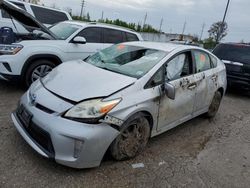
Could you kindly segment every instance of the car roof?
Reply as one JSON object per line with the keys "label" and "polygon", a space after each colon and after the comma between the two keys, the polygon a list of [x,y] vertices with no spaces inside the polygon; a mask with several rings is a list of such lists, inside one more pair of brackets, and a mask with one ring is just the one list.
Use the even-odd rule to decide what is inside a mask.
{"label": "car roof", "polygon": [[125,28],[123,27],[110,24],[95,22],[87,22],[75,20],[70,20],[68,21],[63,21],[66,23],[76,24],[83,27],[90,26],[99,26],[109,28],[117,29],[119,30],[133,33],[137,34],[139,33],[135,33],[137,32],[131,29],[127,28]]}
{"label": "car roof", "polygon": [[159,50],[161,51],[170,52],[177,49],[181,50],[190,49],[201,49],[201,48],[193,46],[185,45],[170,43],[157,42],[141,41],[138,41],[134,42],[128,42],[123,44],[134,46],[146,48]]}

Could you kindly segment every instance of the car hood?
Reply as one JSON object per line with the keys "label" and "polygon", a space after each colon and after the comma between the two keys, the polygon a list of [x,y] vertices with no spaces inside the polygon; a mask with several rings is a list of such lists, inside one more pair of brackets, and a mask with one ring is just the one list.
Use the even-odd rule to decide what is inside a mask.
{"label": "car hood", "polygon": [[59,97],[69,100],[73,102],[79,102],[88,99],[103,97],[107,97],[129,86],[134,83],[138,79],[132,78],[127,76],[112,72],[99,68],[79,60],[80,61],[75,61],[67,62],[62,64],[56,68],[44,78],[41,81],[44,87],[51,92]]}
{"label": "car hood", "polygon": [[12,17],[23,25],[24,28],[31,32],[35,30],[39,30],[44,32],[51,36],[52,38],[56,39],[57,37],[48,29],[41,23],[35,18],[27,12],[23,10],[15,5],[5,0],[0,0],[0,9],[4,10],[5,11]]}

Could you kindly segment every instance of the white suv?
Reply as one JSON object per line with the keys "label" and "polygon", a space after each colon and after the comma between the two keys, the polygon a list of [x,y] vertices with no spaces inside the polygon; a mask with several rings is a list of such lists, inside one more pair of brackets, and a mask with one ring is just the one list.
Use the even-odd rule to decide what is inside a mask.
{"label": "white suv", "polygon": [[25,28],[31,32],[25,34],[15,33],[16,42],[11,44],[4,44],[0,45],[0,79],[9,80],[18,80],[28,86],[37,79],[44,76],[60,63],[76,59],[85,59],[90,55],[114,44],[129,41],[137,41],[142,40],[142,37],[136,32],[122,28],[112,26],[98,23],[88,23],[72,21],[66,21],[57,24],[48,29],[44,26],[31,15],[19,8],[4,0],[5,1],[0,2],[0,8],[9,13],[13,18],[22,23]]}
{"label": "white suv", "polygon": [[[21,0],[7,0],[22,9],[26,11],[33,16],[40,22],[46,26],[48,27],[59,22],[70,20],[72,20],[72,19],[68,12],[51,8],[43,6],[33,4],[20,1]],[[4,10],[0,10],[0,27],[2,27],[6,26],[11,27],[14,31],[23,32],[27,32],[25,28],[20,23],[15,21],[16,20],[11,20],[11,18],[9,14],[5,11]],[[14,21],[16,26],[15,28],[12,21]]]}

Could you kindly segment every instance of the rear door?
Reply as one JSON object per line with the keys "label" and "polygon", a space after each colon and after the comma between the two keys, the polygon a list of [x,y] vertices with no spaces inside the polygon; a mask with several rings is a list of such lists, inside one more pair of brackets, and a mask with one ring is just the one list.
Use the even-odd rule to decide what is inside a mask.
{"label": "rear door", "polygon": [[69,42],[68,46],[67,51],[71,58],[69,59],[84,59],[90,55],[91,55],[103,49],[102,34],[102,28],[100,27],[89,27],[84,29],[74,37],[78,36],[83,37],[86,39],[86,44],[77,44]]}
{"label": "rear door", "polygon": [[172,58],[166,65],[166,78],[165,82],[167,82],[171,84],[175,87],[176,91],[176,95],[175,100],[169,99],[163,92],[160,102],[159,110],[158,125],[158,131],[162,131],[170,129],[183,122],[184,122],[192,117],[193,110],[195,98],[196,88],[196,83],[195,78],[193,74],[194,70],[193,65],[191,51],[185,51]]}
{"label": "rear door", "polygon": [[125,32],[119,30],[107,28],[103,28],[103,40],[104,44],[103,44],[104,46],[102,47],[106,48],[109,47],[114,44],[122,43],[122,42],[126,41],[126,36]]}
{"label": "rear door", "polygon": [[207,52],[199,50],[193,50],[192,53],[193,53],[193,57],[195,64],[195,73],[196,71],[195,77],[196,87],[197,85],[196,92],[195,101],[194,112],[199,113],[205,112],[206,111],[208,106],[210,105],[215,93],[217,90],[218,73],[217,73],[211,60],[210,56]]}

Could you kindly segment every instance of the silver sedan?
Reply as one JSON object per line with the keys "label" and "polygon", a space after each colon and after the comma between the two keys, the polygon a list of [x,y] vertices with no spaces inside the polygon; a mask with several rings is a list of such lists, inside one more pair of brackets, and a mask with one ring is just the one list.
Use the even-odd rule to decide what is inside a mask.
{"label": "silver sedan", "polygon": [[204,113],[209,118],[215,117],[226,89],[226,77],[225,66],[219,59],[209,52],[197,47],[164,43],[140,42],[132,42],[115,45],[99,52],[83,61],[79,60],[64,63],[55,69],[45,77],[35,82],[21,99],[16,112],[12,114],[12,119],[17,130],[32,148],[44,157],[54,159],[57,163],[76,168],[89,168],[99,166],[105,153],[109,151],[115,160],[123,160],[133,158],[143,151],[148,142],[149,138],[160,134]]}

